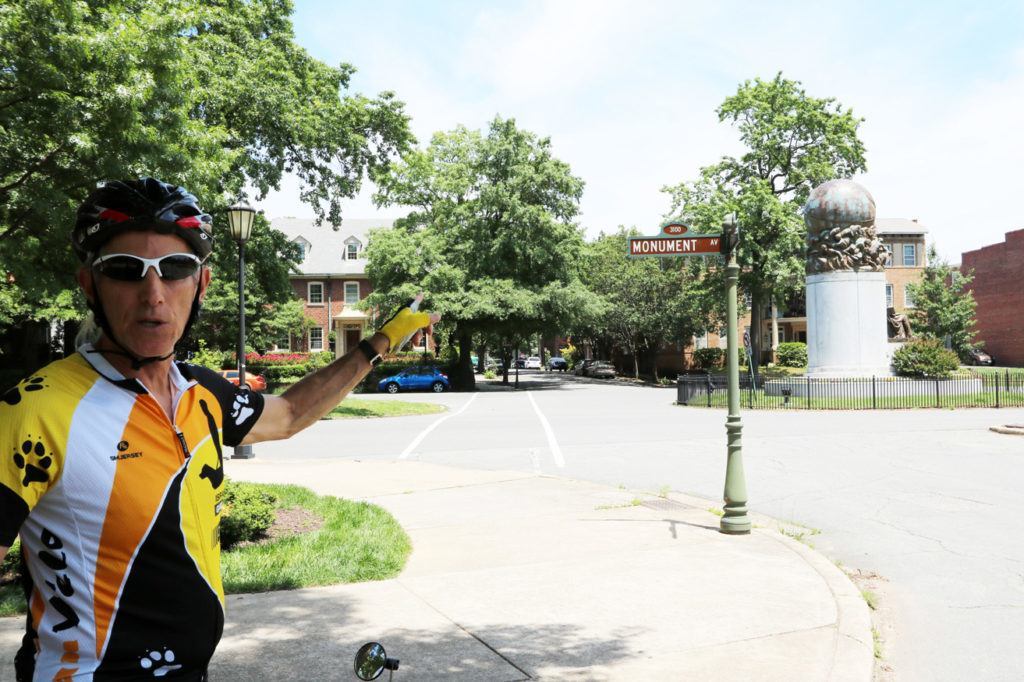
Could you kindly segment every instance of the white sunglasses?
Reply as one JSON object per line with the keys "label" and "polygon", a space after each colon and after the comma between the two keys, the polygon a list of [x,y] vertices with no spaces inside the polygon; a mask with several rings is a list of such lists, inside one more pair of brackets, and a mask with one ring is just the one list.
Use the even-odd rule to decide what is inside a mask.
{"label": "white sunglasses", "polygon": [[91,266],[105,276],[115,280],[129,282],[143,280],[151,267],[160,278],[166,280],[183,280],[195,274],[205,261],[190,253],[175,253],[155,258],[144,258],[131,254],[117,253],[103,256],[96,259]]}

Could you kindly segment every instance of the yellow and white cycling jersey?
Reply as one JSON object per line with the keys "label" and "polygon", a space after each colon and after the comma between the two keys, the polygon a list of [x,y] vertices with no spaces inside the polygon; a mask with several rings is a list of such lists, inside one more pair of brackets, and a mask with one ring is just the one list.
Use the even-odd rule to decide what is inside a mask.
{"label": "yellow and white cycling jersey", "polygon": [[224,598],[220,575],[219,517],[224,475],[222,447],[238,444],[263,412],[263,396],[235,386],[208,369],[180,363],[171,364],[171,378],[176,394],[173,422],[139,381],[124,378],[93,348],[84,345],[76,354],[47,366],[0,397],[0,503],[0,545],[9,546],[19,533],[29,579],[27,633],[17,662],[18,680],[111,680],[156,678],[201,679],[222,633]]}

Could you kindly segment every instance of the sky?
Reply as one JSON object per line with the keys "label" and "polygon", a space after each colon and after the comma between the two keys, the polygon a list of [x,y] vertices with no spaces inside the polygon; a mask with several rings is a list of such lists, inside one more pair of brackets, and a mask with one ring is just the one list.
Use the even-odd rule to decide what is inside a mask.
{"label": "sky", "polygon": [[[917,218],[944,259],[959,264],[960,253],[1003,241],[1004,233],[1024,226],[1024,1],[958,2],[785,2],[614,0],[493,0],[377,1],[295,0],[295,40],[313,55],[330,64],[351,63],[357,70],[348,92],[372,95],[390,89],[404,102],[419,144],[428,145],[432,133],[462,126],[482,130],[498,114],[551,141],[553,153],[585,181],[579,222],[590,239],[625,224],[654,235],[671,206],[663,187],[695,179],[701,167],[742,151],[737,130],[718,120],[714,110],[746,80],[782,75],[801,82],[810,96],[834,98],[864,120],[858,132],[867,149],[867,172],[854,178],[875,197],[878,218]],[[258,205],[269,216],[312,217],[312,211],[298,200],[297,182],[290,178]],[[361,195],[343,204],[343,215],[352,218],[398,217],[402,207],[375,208],[368,180]]]}

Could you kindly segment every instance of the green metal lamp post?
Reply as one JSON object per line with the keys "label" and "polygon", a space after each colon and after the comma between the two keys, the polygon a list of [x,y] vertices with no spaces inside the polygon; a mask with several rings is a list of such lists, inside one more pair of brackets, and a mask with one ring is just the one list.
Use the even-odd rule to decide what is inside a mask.
{"label": "green metal lamp post", "polygon": [[[239,387],[245,387],[245,331],[244,286],[245,279],[244,264],[244,251],[245,243],[249,239],[256,211],[245,200],[241,200],[228,209],[228,219],[231,236],[237,242],[239,251],[239,270],[238,283],[239,305],[239,335],[237,351]],[[234,448],[233,458],[240,459],[249,459],[255,456],[250,445],[239,445]]]}
{"label": "green metal lamp post", "polygon": [[724,493],[724,513],[720,522],[720,532],[728,534],[750,534],[751,523],[747,513],[747,495],[742,455],[742,428],[740,412],[737,300],[737,284],[740,269],[737,262],[736,252],[738,245],[739,232],[735,214],[729,214],[723,224],[723,235],[727,241],[727,263],[725,268],[727,287],[727,358],[728,380],[728,414],[726,423],[727,437],[727,466]]}

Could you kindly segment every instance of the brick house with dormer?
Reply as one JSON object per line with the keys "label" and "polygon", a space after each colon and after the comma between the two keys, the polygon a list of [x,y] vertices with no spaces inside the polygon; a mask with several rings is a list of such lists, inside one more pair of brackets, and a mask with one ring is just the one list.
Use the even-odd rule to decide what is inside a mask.
{"label": "brick house with dormer", "polygon": [[345,354],[368,334],[369,316],[354,306],[373,290],[366,273],[365,251],[371,229],[391,227],[390,219],[345,219],[337,232],[328,225],[315,225],[313,219],[273,218],[271,226],[302,247],[302,258],[297,272],[290,277],[295,296],[303,301],[305,314],[315,322],[304,338],[291,337],[278,342],[278,349],[300,352],[314,352],[333,351],[337,357]]}

